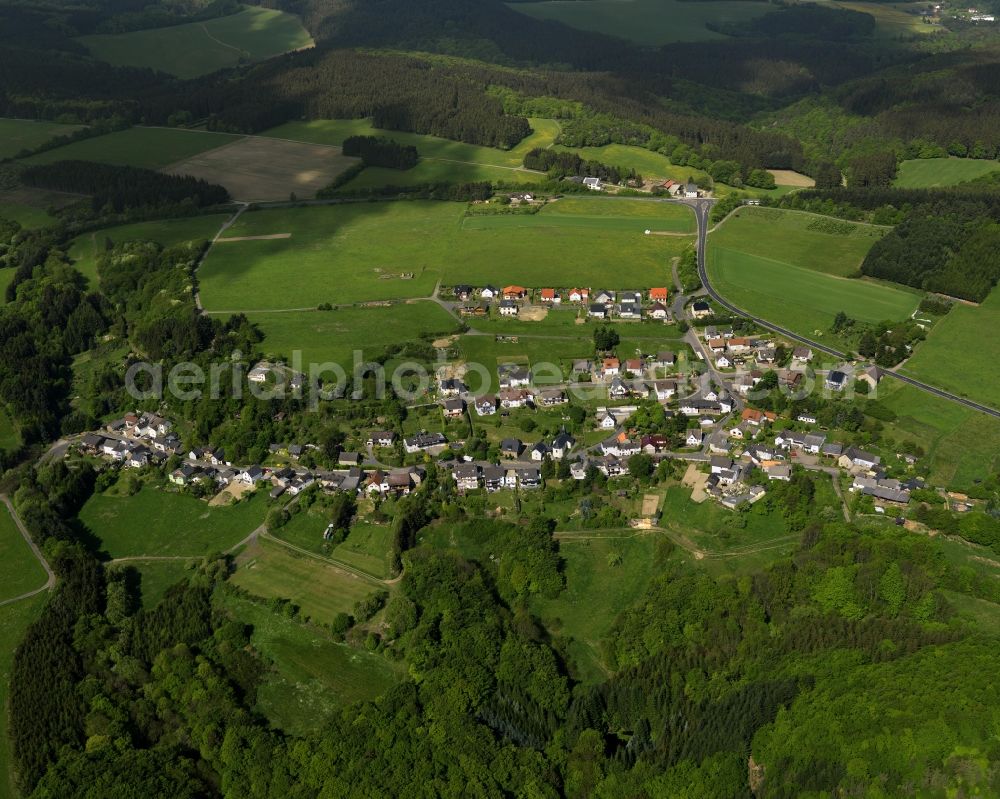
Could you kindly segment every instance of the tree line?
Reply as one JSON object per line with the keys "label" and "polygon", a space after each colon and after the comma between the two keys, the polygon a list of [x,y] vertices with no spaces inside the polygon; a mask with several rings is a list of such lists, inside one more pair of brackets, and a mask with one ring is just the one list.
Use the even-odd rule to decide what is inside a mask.
{"label": "tree line", "polygon": [[346,138],[342,145],[342,151],[344,155],[361,158],[365,166],[383,167],[401,170],[409,169],[416,165],[418,158],[418,152],[416,147],[412,145],[404,145],[386,137],[357,135]]}

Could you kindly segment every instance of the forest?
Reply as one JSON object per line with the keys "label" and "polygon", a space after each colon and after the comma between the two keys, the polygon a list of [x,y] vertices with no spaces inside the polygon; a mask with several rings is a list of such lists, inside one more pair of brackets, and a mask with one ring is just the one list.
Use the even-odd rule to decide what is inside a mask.
{"label": "forest", "polygon": [[342,149],[344,155],[360,157],[365,166],[384,167],[403,170],[411,168],[416,165],[418,158],[417,147],[410,145],[402,145],[386,137],[364,136],[350,136],[343,142]]}

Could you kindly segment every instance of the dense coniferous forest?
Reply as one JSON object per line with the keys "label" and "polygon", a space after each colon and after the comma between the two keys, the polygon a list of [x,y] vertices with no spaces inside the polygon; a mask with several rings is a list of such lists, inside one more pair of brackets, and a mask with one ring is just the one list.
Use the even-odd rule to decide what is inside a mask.
{"label": "dense coniferous forest", "polygon": [[416,165],[418,158],[417,147],[410,145],[402,145],[390,139],[384,137],[364,136],[350,136],[343,142],[342,149],[344,155],[360,157],[366,166],[386,167],[396,169],[409,169]]}

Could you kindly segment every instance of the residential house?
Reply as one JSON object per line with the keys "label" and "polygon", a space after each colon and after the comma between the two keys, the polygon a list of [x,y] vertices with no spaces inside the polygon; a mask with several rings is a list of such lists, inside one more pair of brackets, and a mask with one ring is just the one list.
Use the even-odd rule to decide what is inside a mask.
{"label": "residential house", "polygon": [[733,337],[728,340],[727,345],[728,348],[731,353],[738,354],[748,352],[752,349],[752,343],[750,339],[746,337]]}
{"label": "residential house", "polygon": [[409,455],[420,451],[424,451],[443,446],[447,443],[447,438],[441,433],[423,431],[419,433],[403,439],[404,449]]}
{"label": "residential house", "polygon": [[654,364],[656,368],[671,369],[675,367],[676,363],[676,354],[671,351],[662,351],[657,354],[656,359]]}
{"label": "residential house", "polygon": [[693,428],[687,430],[685,442],[685,446],[690,447],[701,447],[704,439],[704,434],[700,428]]}
{"label": "residential house", "polygon": [[471,286],[463,284],[459,284],[454,287],[454,295],[461,301],[467,301],[472,295],[473,290]]}
{"label": "residential house", "polygon": [[726,339],[718,337],[708,340],[707,345],[710,352],[714,355],[720,355],[726,351]]}
{"label": "residential house", "polygon": [[483,416],[487,416],[495,414],[497,409],[497,398],[493,395],[485,395],[478,397],[475,401],[475,408],[478,415]]}
{"label": "residential house", "polygon": [[662,303],[666,303],[668,300],[668,291],[666,287],[654,287],[649,290],[649,301],[655,303],[657,302]]}
{"label": "residential house", "polygon": [[297,460],[302,455],[304,451],[304,447],[299,444],[289,444],[287,450],[289,455]]}
{"label": "residential house", "polygon": [[366,441],[366,446],[371,447],[387,448],[394,446],[397,436],[395,432],[391,431],[375,431],[370,433]]}
{"label": "residential house", "polygon": [[482,288],[480,292],[481,299],[490,300],[497,298],[500,293],[498,289],[490,284]]}
{"label": "residential house", "polygon": [[270,365],[265,363],[261,363],[256,365],[248,372],[247,377],[248,381],[252,383],[260,384],[265,382],[270,371]]}
{"label": "residential house", "polygon": [[814,354],[811,348],[806,346],[799,346],[794,349],[792,355],[794,360],[804,363],[811,361],[814,358]]}
{"label": "residential house", "polygon": [[105,442],[105,437],[92,433],[88,433],[81,438],[80,447],[85,451],[93,453],[98,453]]}
{"label": "residential house", "polygon": [[499,490],[504,487],[505,470],[500,466],[490,465],[483,468],[482,473],[484,486],[488,492],[494,492]]}
{"label": "residential house", "polygon": [[655,392],[657,400],[661,402],[665,402],[671,399],[677,393],[677,385],[675,381],[671,380],[658,380],[653,382],[653,388]]}
{"label": "residential house", "polygon": [[226,457],[226,453],[224,448],[220,447],[211,453],[210,460],[213,466],[219,467],[220,466],[231,466],[232,464],[230,460]]}
{"label": "residential house", "polygon": [[817,424],[817,420],[815,416],[811,414],[807,413],[802,413],[804,414],[799,414],[796,418],[797,421],[808,424]]}
{"label": "residential house", "polygon": [[446,418],[459,418],[465,413],[465,402],[460,398],[445,399],[442,403],[443,413]]}
{"label": "residential house", "polygon": [[570,467],[571,477],[576,480],[585,480],[591,464],[587,459],[583,459],[574,462]]}
{"label": "residential house", "polygon": [[634,375],[640,375],[644,370],[644,363],[642,358],[633,358],[631,359],[627,359],[625,363],[625,371],[633,374]]}
{"label": "residential house", "polygon": [[439,395],[446,397],[455,397],[467,392],[467,387],[461,379],[455,378],[446,378],[439,381]]}
{"label": "residential house", "polygon": [[338,456],[338,465],[345,466],[357,466],[362,462],[362,457],[360,453],[353,451],[341,451]]}
{"label": "residential house", "polygon": [[500,406],[506,409],[528,407],[531,402],[531,394],[527,391],[523,389],[504,389],[498,394]]}
{"label": "residential house", "polygon": [[723,456],[714,456],[710,458],[710,469],[712,474],[718,474],[733,468],[733,462],[731,458]]}
{"label": "residential house", "polygon": [[867,469],[872,469],[879,464],[881,460],[880,456],[869,453],[852,446],[847,448],[840,456],[840,465],[844,468],[850,468],[853,466],[858,466]]}
{"label": "residential house", "polygon": [[684,197],[690,199],[699,197],[699,191],[697,185],[693,183],[689,182],[684,186]]}
{"label": "residential house", "polygon": [[523,449],[523,444],[518,438],[504,438],[501,443],[501,455],[506,458],[518,458]]}
{"label": "residential house", "polygon": [[572,288],[568,294],[570,302],[585,303],[589,301],[590,291],[588,288]]}
{"label": "residential house", "polygon": [[832,391],[841,391],[847,386],[847,376],[843,371],[837,370],[832,370],[826,375],[825,384],[828,389]]}
{"label": "residential house", "polygon": [[620,377],[616,376],[612,378],[612,379],[608,389],[609,398],[616,399],[621,399],[627,397],[631,393],[629,388]]}
{"label": "residential house", "polygon": [[733,363],[727,355],[723,354],[717,357],[715,362],[717,368],[724,369],[732,368]]}
{"label": "residential house", "polygon": [[595,191],[602,191],[602,181],[596,177],[584,177],[582,183],[589,189]]}
{"label": "residential house", "polygon": [[502,299],[507,300],[522,300],[527,296],[528,291],[525,287],[516,285],[510,285],[503,288],[502,293]]}
{"label": "residential house", "polygon": [[561,460],[565,458],[576,444],[574,437],[563,430],[554,438],[551,447],[552,457],[557,460]]}
{"label": "residential house", "polygon": [[264,470],[258,465],[253,465],[245,468],[238,472],[236,479],[240,482],[249,485],[253,485],[260,482],[265,479]]}
{"label": "residential house", "polygon": [[543,303],[558,304],[561,302],[561,296],[552,288],[542,288],[540,294],[540,298]]}
{"label": "residential house", "polygon": [[643,452],[650,455],[658,454],[669,448],[669,439],[664,435],[660,434],[644,435],[640,441],[640,446]]}
{"label": "residential house", "polygon": [[880,381],[881,377],[881,371],[877,366],[869,365],[860,371],[857,375],[857,380],[867,383],[870,389],[875,389]]}
{"label": "residential house", "polygon": [[499,380],[501,388],[515,388],[528,386],[531,380],[530,371],[524,367],[507,364],[499,368]]}
{"label": "residential house", "polygon": [[821,449],[821,454],[830,457],[839,458],[843,452],[843,445],[835,442],[827,442]]}
{"label": "residential house", "polygon": [[536,461],[543,461],[550,453],[550,447],[544,441],[540,441],[531,448],[530,453],[531,460]]}
{"label": "residential house", "polygon": [[663,320],[667,319],[668,313],[666,306],[658,302],[652,305],[649,312],[651,318],[658,320]]}
{"label": "residential house", "polygon": [[454,467],[452,475],[456,482],[458,490],[463,491],[474,490],[479,487],[480,468],[474,463],[457,463]]}
{"label": "residential house", "polygon": [[183,464],[171,472],[168,478],[171,483],[183,486],[188,484],[199,471],[198,467],[188,464]]}
{"label": "residential house", "polygon": [[764,467],[764,471],[769,480],[790,481],[792,469],[790,465],[784,463],[772,462]]}
{"label": "residential house", "polygon": [[596,303],[591,305],[588,310],[588,316],[595,318],[603,319],[607,319],[607,309],[605,305]]}
{"label": "residential house", "polygon": [[760,364],[767,365],[773,364],[776,359],[776,349],[773,347],[762,347],[757,349],[755,356],[756,361]]}
{"label": "residential house", "polygon": [[590,374],[593,370],[593,363],[589,360],[583,359],[573,360],[572,367],[572,373],[575,375]]}
{"label": "residential house", "polygon": [[620,362],[618,358],[614,357],[608,357],[603,359],[602,366],[602,376],[606,379],[618,376],[620,373]]}
{"label": "residential house", "polygon": [[626,472],[626,466],[622,463],[620,459],[613,455],[606,455],[597,462],[597,467],[606,477],[614,477],[622,475]]}
{"label": "residential house", "polygon": [[536,403],[544,407],[551,407],[567,403],[568,399],[564,391],[560,389],[546,389],[537,392],[536,397]]}
{"label": "residential house", "polygon": [[510,317],[516,317],[519,313],[519,307],[516,301],[504,299],[499,304],[499,312],[501,316]]}
{"label": "residential house", "polygon": [[616,297],[615,292],[603,290],[598,292],[593,298],[595,303],[606,306],[613,304]]}
{"label": "residential house", "polygon": [[540,469],[532,467],[523,467],[515,470],[519,484],[522,489],[531,489],[538,488],[542,482]]}

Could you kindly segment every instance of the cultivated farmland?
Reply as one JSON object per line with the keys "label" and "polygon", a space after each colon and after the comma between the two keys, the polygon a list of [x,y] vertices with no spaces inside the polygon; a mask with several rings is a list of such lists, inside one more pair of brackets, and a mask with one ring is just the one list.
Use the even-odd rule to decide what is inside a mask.
{"label": "cultivated farmland", "polygon": [[200,154],[170,166],[166,171],[173,174],[190,175],[225,187],[234,199],[243,201],[286,200],[293,194],[301,198],[313,198],[318,190],[329,184],[339,174],[360,160],[344,156],[339,147],[317,145],[252,136]]}
{"label": "cultivated farmland", "polygon": [[15,156],[23,150],[32,149],[58,136],[67,134],[79,129],[80,125],[66,125],[43,121],[12,119],[1,118],[0,123],[0,159],[9,158]]}
{"label": "cultivated farmland", "polygon": [[621,0],[588,0],[582,3],[575,0],[548,0],[544,2],[507,4],[512,9],[536,18],[554,20],[576,28],[613,35],[644,45],[659,45],[683,41],[697,41],[726,38],[721,34],[710,31],[705,24],[710,22],[730,24],[744,22],[767,13],[771,9],[765,4],[750,3],[728,0],[709,3],[690,3],[677,0],[628,0],[623,4]]}
{"label": "cultivated farmland", "polygon": [[992,172],[1000,170],[1000,162],[993,160],[981,160],[957,158],[908,159],[901,163],[894,185],[899,188],[931,188],[955,185],[962,182],[976,179]]}
{"label": "cultivated farmland", "polygon": [[[640,289],[668,283],[670,259],[691,242],[687,236],[644,236],[642,222],[624,223],[614,215],[562,214],[546,209],[536,219],[523,222],[521,217],[466,217],[463,204],[427,201],[305,208],[248,213],[226,233],[229,238],[289,233],[290,238],[231,242],[213,247],[199,273],[202,301],[206,310],[244,311],[313,307],[325,301],[334,304],[430,296],[438,279],[446,284],[458,282],[562,286],[603,284],[613,268],[614,284]],[[677,225],[680,218],[676,209],[653,211],[649,215],[663,218],[665,225]]]}
{"label": "cultivated farmland", "polygon": [[211,507],[204,501],[187,494],[175,493],[147,486],[134,496],[120,496],[109,493],[93,495],[80,512],[79,518],[100,541],[104,550],[114,558],[134,556],[201,556],[231,548],[261,524],[266,510],[265,497],[261,495],[240,502],[233,506]]}
{"label": "cultivated farmland", "polygon": [[286,52],[311,46],[313,42],[297,17],[275,10],[253,7],[232,15],[199,22],[127,33],[84,36],[79,40],[98,58],[118,66],[144,67],[172,74],[182,78],[193,78],[236,65],[242,61],[262,60]]}
{"label": "cultivated farmland", "polygon": [[836,314],[842,310],[852,318],[865,322],[905,319],[916,309],[921,294],[912,290],[842,276],[856,271],[865,253],[881,233],[882,229],[808,215],[749,208],[742,210],[710,236],[707,249],[707,266],[712,284],[723,296],[745,311],[805,335],[822,340],[827,336],[833,345],[847,346],[845,342],[835,340],[828,331]]}
{"label": "cultivated farmland", "polygon": [[934,385],[995,407],[1000,407],[1000,371],[995,366],[1000,360],[1000,347],[995,334],[1000,328],[1000,289],[995,289],[979,307],[956,303],[950,312],[931,329],[926,340],[918,345],[913,355],[903,366],[903,372]]}
{"label": "cultivated farmland", "polygon": [[193,157],[197,154],[238,140],[242,137],[225,134],[178,129],[135,127],[80,141],[38,154],[25,160],[28,164],[45,164],[66,160],[80,160],[153,169],[159,169]]}

